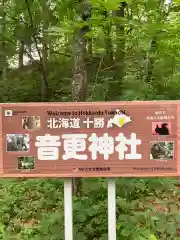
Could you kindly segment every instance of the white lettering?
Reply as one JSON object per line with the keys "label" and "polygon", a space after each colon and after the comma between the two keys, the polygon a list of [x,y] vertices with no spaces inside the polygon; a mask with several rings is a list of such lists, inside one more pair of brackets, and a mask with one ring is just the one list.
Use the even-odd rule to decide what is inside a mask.
{"label": "white lettering", "polygon": [[35,145],[38,149],[38,153],[37,153],[39,161],[40,160],[58,160],[59,156],[58,147],[61,146],[60,139],[60,137],[58,136],[52,136],[49,134],[44,135],[46,136],[37,136],[36,138],[37,142],[35,142]]}
{"label": "white lettering", "polygon": [[98,151],[99,153],[104,155],[104,159],[108,161],[109,155],[114,153],[114,141],[113,137],[108,136],[108,135],[106,132],[102,137],[98,137],[97,138],[96,133],[91,133],[93,134],[89,137],[89,141],[93,143],[89,146],[89,151],[91,151],[92,155],[92,159],[95,160],[97,159],[97,155]]}
{"label": "white lettering", "polygon": [[[117,141],[121,142],[116,146],[115,150],[118,152],[119,152],[119,158],[120,160],[124,160],[124,156],[126,160],[127,159],[140,159],[142,158],[142,154],[137,154],[136,150],[137,152],[136,146],[141,144],[141,140],[140,139],[136,139],[136,135],[135,133],[131,133],[131,138],[129,139],[126,138],[123,133],[118,133],[120,134],[116,137],[116,141]],[[131,147],[131,153],[129,154],[125,154],[125,156],[124,155],[124,154],[128,149],[126,145],[130,145]]]}
{"label": "white lettering", "polygon": [[62,134],[62,139],[64,139],[64,146],[65,154],[62,156],[63,160],[75,159],[82,160],[87,160],[87,155],[78,155],[77,152],[81,152],[86,150],[86,143],[85,139],[87,138],[87,134],[64,134],[63,136]]}

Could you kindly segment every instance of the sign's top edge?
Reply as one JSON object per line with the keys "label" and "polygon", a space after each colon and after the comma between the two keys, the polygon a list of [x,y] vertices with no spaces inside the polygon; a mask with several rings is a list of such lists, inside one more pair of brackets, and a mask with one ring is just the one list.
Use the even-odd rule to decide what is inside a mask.
{"label": "sign's top edge", "polygon": [[156,103],[165,104],[180,104],[180,100],[153,100],[151,101],[117,101],[99,102],[28,102],[22,103],[24,102],[10,103],[0,103],[0,106],[7,105],[29,105],[33,106],[42,105],[103,105],[113,105],[129,104],[133,105],[140,104],[152,104]]}
{"label": "sign's top edge", "polygon": [[153,104],[152,105],[156,103],[156,104],[160,103],[158,104],[180,104],[180,100],[153,100],[151,101],[117,101],[99,102],[29,102],[21,103],[23,102],[11,103],[0,103],[0,107],[9,106],[17,106],[15,105],[21,106],[25,106],[23,105],[30,106],[52,106],[50,105],[59,106],[72,106],[76,105],[83,106],[93,106],[91,105],[97,106],[102,105],[106,106],[127,105],[145,105],[145,104],[149,105]]}

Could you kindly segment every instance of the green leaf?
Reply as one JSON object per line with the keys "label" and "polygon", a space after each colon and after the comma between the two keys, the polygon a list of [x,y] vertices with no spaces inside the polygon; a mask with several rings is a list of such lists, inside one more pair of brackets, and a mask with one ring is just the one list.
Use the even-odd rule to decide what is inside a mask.
{"label": "green leaf", "polygon": [[5,225],[4,224],[0,222],[0,233],[4,233],[4,231]]}
{"label": "green leaf", "polygon": [[159,221],[161,219],[159,217],[155,216],[154,216],[150,219],[153,221]]}
{"label": "green leaf", "polygon": [[175,234],[176,232],[176,227],[174,222],[170,223],[167,223],[167,233],[171,235]]}
{"label": "green leaf", "polygon": [[158,240],[154,234],[151,234],[148,239],[149,240]]}
{"label": "green leaf", "polygon": [[139,236],[135,238],[137,239],[135,240],[146,240],[148,239],[141,236]]}
{"label": "green leaf", "polygon": [[119,230],[121,228],[121,224],[119,223],[116,224],[116,229]]}
{"label": "green leaf", "polygon": [[167,226],[165,222],[158,221],[160,222],[157,222],[156,227],[157,227],[157,231],[162,233],[166,231],[166,228]]}
{"label": "green leaf", "polygon": [[87,217],[84,212],[80,213],[77,213],[76,215],[76,219],[80,222],[84,222],[85,221]]}
{"label": "green leaf", "polygon": [[86,240],[86,238],[83,232],[81,232],[77,234],[75,238],[75,240]]}
{"label": "green leaf", "polygon": [[180,213],[177,213],[175,216],[176,221],[179,223],[180,223]]}
{"label": "green leaf", "polygon": [[132,229],[126,228],[124,228],[121,232],[122,235],[127,237],[131,235]]}
{"label": "green leaf", "polygon": [[180,0],[173,0],[174,3],[180,3]]}
{"label": "green leaf", "polygon": [[108,238],[108,234],[103,234],[99,240],[107,240]]}

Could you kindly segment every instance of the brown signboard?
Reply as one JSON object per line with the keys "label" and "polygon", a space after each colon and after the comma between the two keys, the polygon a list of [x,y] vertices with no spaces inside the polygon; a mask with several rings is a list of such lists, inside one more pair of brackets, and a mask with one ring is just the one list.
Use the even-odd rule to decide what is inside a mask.
{"label": "brown signboard", "polygon": [[84,103],[46,103],[0,104],[0,113],[1,123],[0,127],[1,139],[1,173],[0,177],[99,177],[164,176],[179,176],[179,147],[180,125],[178,125],[180,101],[160,101],[142,102],[134,101],[132,102]]}

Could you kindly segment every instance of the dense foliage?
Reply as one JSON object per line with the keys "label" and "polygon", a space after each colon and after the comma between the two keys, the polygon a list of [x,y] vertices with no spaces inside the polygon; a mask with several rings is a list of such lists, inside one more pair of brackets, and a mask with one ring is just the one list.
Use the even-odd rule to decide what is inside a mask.
{"label": "dense foliage", "polygon": [[[0,46],[1,94],[0,93],[1,102],[34,101],[40,101],[44,97],[46,101],[72,101],[72,79],[76,78],[77,83],[85,86],[87,100],[129,100],[138,99],[142,100],[149,99],[179,99],[180,89],[178,82],[179,76],[179,63],[180,59],[179,52],[180,47],[179,40],[180,36],[179,5],[178,0],[165,4],[163,0],[140,1],[140,0],[123,2],[118,0],[86,0],[77,2],[69,0],[64,1],[58,0],[47,1],[43,0],[1,0],[0,23],[1,23]],[[82,75],[84,80],[77,82],[78,74]],[[80,60],[76,61],[79,55]]]}
{"label": "dense foliage", "polygon": [[[180,0],[146,0],[81,0],[77,1],[69,0],[0,0],[0,102],[64,101],[93,101],[165,99],[180,99],[179,67],[180,59],[180,14]],[[117,179],[117,239],[124,240],[180,240],[180,234],[179,191],[176,180],[168,179]],[[0,180],[0,239],[8,240],[12,239],[33,240],[56,240],[64,239],[63,212],[63,185],[61,180],[25,180]],[[107,193],[106,180],[102,179],[79,180],[82,196],[74,198],[74,239],[100,240],[107,239]]]}
{"label": "dense foliage", "polygon": [[[63,184],[61,180],[55,179],[53,180],[28,180],[24,181],[14,180],[1,180],[0,189],[0,194],[1,198],[0,203],[0,239],[8,240],[12,239],[45,240],[64,240],[63,211]],[[175,180],[169,179],[121,179],[117,181],[117,239],[121,240],[154,240],[158,239],[163,240],[179,240],[180,213],[178,212],[180,205],[178,196],[180,193],[178,189],[175,185]],[[105,179],[91,179],[89,180],[83,180],[83,196],[80,198],[74,197],[73,202],[74,206],[74,239],[79,240],[87,239],[102,240],[107,240],[107,184]]]}

